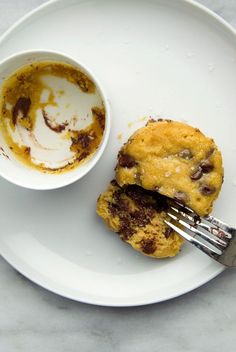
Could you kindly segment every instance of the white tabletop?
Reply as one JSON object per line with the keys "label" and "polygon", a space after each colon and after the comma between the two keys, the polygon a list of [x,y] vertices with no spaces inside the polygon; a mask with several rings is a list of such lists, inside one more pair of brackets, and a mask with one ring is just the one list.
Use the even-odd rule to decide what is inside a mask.
{"label": "white tabletop", "polygon": [[[187,351],[216,352],[226,350],[234,351],[236,340],[236,306],[235,302],[236,294],[236,270],[228,270],[206,285],[190,293],[167,302],[143,307],[118,309],[92,306],[71,301],[55,295],[35,285],[20,275],[0,257],[0,352],[17,352],[21,351],[48,352],[85,352],[89,351],[104,352],[141,352],[145,351],[156,352],[180,352]],[[13,22],[31,9],[44,2],[44,0],[0,0],[0,34],[4,32]],[[216,12],[236,27],[236,0],[201,0],[200,2]]]}

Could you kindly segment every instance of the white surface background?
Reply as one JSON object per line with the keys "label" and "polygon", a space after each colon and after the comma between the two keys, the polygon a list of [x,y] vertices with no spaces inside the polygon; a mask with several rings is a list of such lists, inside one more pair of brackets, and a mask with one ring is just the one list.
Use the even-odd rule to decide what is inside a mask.
{"label": "white surface background", "polygon": [[[46,291],[28,281],[8,265],[4,260],[0,258],[0,352],[30,351],[39,352],[72,352],[76,351],[116,352],[171,351],[175,352],[190,351],[216,352],[224,350],[234,350],[236,341],[235,329],[236,325],[236,270],[228,270],[203,287],[191,293],[171,301],[144,307],[118,309],[97,307],[82,304],[64,299]],[[0,34],[4,31],[17,19],[31,9],[45,1],[39,0],[0,0]],[[201,0],[200,2],[216,12],[236,27],[236,0]]]}

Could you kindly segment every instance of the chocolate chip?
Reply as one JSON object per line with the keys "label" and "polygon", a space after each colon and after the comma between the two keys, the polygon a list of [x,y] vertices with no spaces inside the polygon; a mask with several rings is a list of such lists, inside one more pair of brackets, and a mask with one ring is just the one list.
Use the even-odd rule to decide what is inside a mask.
{"label": "chocolate chip", "polygon": [[111,183],[111,185],[115,186],[119,186],[118,185],[115,179],[113,179],[110,183]]}
{"label": "chocolate chip", "polygon": [[131,156],[127,154],[125,154],[121,152],[120,152],[118,156],[118,162],[121,167],[131,168],[135,166],[136,164],[135,159]]}
{"label": "chocolate chip", "polygon": [[20,97],[17,101],[14,107],[13,106],[12,115],[12,121],[14,125],[16,124],[17,120],[17,118],[20,112],[24,116],[22,117],[27,117],[31,104],[31,99],[29,98],[24,97]]}
{"label": "chocolate chip", "polygon": [[130,238],[136,231],[136,230],[134,227],[134,225],[130,217],[130,215],[127,211],[123,212],[125,211],[122,212],[118,214],[120,222],[120,226],[119,233],[124,241]]}
{"label": "chocolate chip", "polygon": [[146,125],[150,124],[148,123],[153,123],[157,122],[158,120],[157,121],[153,118],[151,118],[147,121]]}
{"label": "chocolate chip", "polygon": [[124,220],[121,224],[118,234],[119,232],[121,239],[124,239],[122,240],[126,241],[132,237],[132,236],[135,232],[135,230],[131,227],[130,227]]}
{"label": "chocolate chip", "polygon": [[152,238],[148,239],[144,240],[144,239],[140,242],[142,251],[147,254],[153,254],[155,251],[156,250],[155,239]]}
{"label": "chocolate chip", "polygon": [[176,200],[183,204],[185,204],[188,198],[186,194],[186,193],[179,191],[175,193],[174,198]]}
{"label": "chocolate chip", "polygon": [[165,122],[163,121],[170,123],[173,121],[171,119],[167,119],[159,118],[156,120],[159,122]]}
{"label": "chocolate chip", "polygon": [[193,173],[190,177],[193,180],[198,180],[202,177],[203,173],[207,173],[211,172],[214,168],[214,165],[208,160],[204,160],[202,161],[201,161],[199,166],[198,167]]}
{"label": "chocolate chip", "polygon": [[198,180],[202,177],[203,173],[202,169],[203,168],[199,167],[191,174],[190,178],[193,180]]}
{"label": "chocolate chip", "polygon": [[208,160],[203,160],[202,162],[201,160],[200,166],[202,170],[203,173],[207,173],[211,172],[214,168],[214,165]]}
{"label": "chocolate chip", "polygon": [[167,227],[165,233],[164,234],[166,238],[167,240],[173,232],[173,229],[169,227]]}
{"label": "chocolate chip", "polygon": [[193,154],[192,154],[191,150],[187,149],[183,149],[180,153],[179,151],[179,156],[184,159],[189,160],[193,158]]}
{"label": "chocolate chip", "polygon": [[200,192],[204,195],[208,196],[212,194],[216,191],[216,188],[213,186],[205,185],[205,184],[200,187]]}

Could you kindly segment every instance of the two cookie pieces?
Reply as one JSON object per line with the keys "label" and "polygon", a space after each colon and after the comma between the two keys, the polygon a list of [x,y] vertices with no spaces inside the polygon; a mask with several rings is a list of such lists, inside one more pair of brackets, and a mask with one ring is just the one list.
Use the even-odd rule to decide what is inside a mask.
{"label": "two cookie pieces", "polygon": [[100,195],[97,204],[97,214],[103,219],[110,229],[119,234],[122,240],[128,243],[135,249],[146,255],[158,258],[173,257],[178,253],[183,243],[183,239],[166,225],[164,220],[169,220],[167,213],[169,199],[175,199],[189,207],[201,216],[208,215],[212,210],[214,202],[218,196],[223,180],[222,156],[213,139],[207,137],[198,129],[183,123],[169,120],[150,120],[145,127],[138,129],[123,146],[118,155],[118,162],[116,168],[116,179],[111,182],[105,192]]}

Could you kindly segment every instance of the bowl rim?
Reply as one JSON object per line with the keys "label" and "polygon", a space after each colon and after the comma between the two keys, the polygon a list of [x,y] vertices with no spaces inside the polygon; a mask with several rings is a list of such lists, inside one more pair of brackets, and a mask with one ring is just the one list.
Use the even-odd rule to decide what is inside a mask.
{"label": "bowl rim", "polygon": [[[52,59],[44,59],[49,61],[53,59],[53,55],[55,55],[55,61],[64,62],[73,66],[80,68],[83,72],[89,76],[97,88],[102,99],[105,110],[105,129],[100,144],[95,152],[88,161],[87,168],[86,165],[86,160],[83,166],[86,166],[81,174],[76,173],[77,168],[78,170],[80,166],[65,173],[66,177],[63,181],[63,174],[50,174],[50,176],[60,176],[54,186],[50,181],[50,186],[45,179],[43,186],[41,183],[36,186],[32,184],[28,184],[17,180],[13,175],[6,174],[2,168],[0,168],[0,176],[12,183],[23,188],[35,190],[51,190],[65,187],[79,180],[88,174],[102,157],[109,139],[111,127],[111,112],[109,100],[102,85],[94,72],[90,69],[81,61],[63,52],[55,50],[35,49],[31,49],[29,50],[25,50],[12,54],[0,61],[0,71],[2,66],[8,64],[12,60],[26,56],[39,55],[51,55]],[[21,67],[28,65],[24,64],[19,66],[16,70],[12,70],[12,73]],[[31,172],[38,171],[30,168]],[[45,60],[39,58],[39,62]],[[68,176],[71,172],[71,176],[69,179]],[[28,169],[26,165],[24,169]],[[67,59],[70,62],[66,62]]]}

